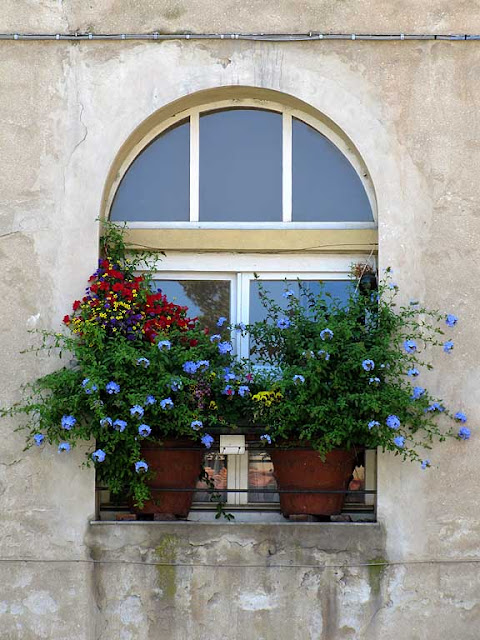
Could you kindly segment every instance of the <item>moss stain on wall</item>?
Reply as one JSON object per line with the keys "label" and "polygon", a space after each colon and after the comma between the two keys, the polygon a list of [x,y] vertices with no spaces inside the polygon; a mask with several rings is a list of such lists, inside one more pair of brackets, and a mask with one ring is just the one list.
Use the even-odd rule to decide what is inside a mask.
{"label": "moss stain on wall", "polygon": [[178,545],[178,539],[176,535],[164,535],[161,540],[160,544],[155,549],[155,555],[159,563],[156,568],[157,569],[158,585],[162,590],[164,599],[174,600],[176,593],[176,568],[175,564]]}

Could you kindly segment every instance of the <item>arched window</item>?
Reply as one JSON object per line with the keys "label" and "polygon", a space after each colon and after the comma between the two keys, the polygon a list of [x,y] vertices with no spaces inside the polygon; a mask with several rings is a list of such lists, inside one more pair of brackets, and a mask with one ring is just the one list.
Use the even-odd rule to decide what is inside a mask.
{"label": "arched window", "polygon": [[137,228],[159,227],[310,228],[371,228],[375,227],[374,202],[367,171],[358,157],[341,137],[319,120],[297,110],[258,100],[238,100],[217,103],[184,111],[159,127],[143,140],[143,148],[126,162],[111,207],[110,218],[115,221],[127,221]]}

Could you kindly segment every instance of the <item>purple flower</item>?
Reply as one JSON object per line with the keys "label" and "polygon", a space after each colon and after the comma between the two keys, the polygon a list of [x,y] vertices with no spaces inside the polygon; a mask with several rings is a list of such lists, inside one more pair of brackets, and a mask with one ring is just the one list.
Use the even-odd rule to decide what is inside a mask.
{"label": "purple flower", "polygon": [[169,396],[168,398],[161,400],[160,405],[163,410],[168,410],[173,408],[174,406],[174,404],[171,398]]}
{"label": "purple flower", "polygon": [[228,320],[226,317],[222,316],[218,319],[217,323],[217,327],[222,327]]}
{"label": "purple flower", "polygon": [[226,385],[224,389],[222,390],[222,394],[229,396],[233,396],[235,393],[235,392],[234,388],[230,385]]}
{"label": "purple flower", "polygon": [[150,361],[147,358],[143,357],[139,357],[141,358],[137,359],[137,365],[142,366],[145,368],[146,368],[150,365]]}
{"label": "purple flower", "polygon": [[106,456],[105,452],[103,450],[99,449],[92,453],[92,458],[95,462],[99,462],[100,463],[104,461]]}
{"label": "purple flower", "polygon": [[244,397],[244,396],[249,394],[250,393],[250,389],[249,386],[244,385],[240,385],[242,386],[239,386],[238,391],[239,396]]}
{"label": "purple flower", "polygon": [[199,429],[203,428],[203,422],[200,420],[195,420],[193,421],[192,421],[190,426],[194,431],[198,431]]}
{"label": "purple flower", "polygon": [[221,335],[219,334],[215,334],[210,337],[210,342],[215,343],[213,342],[217,342],[221,340]]}
{"label": "purple flower", "polygon": [[69,415],[63,415],[61,421],[61,426],[66,430],[70,430],[73,428],[77,421],[76,420],[73,416]]}
{"label": "purple flower", "polygon": [[277,328],[282,329],[282,330],[285,329],[289,328],[291,324],[290,320],[288,318],[282,317],[283,318],[279,318],[276,323]]}
{"label": "purple flower", "polygon": [[419,376],[420,372],[417,368],[413,367],[414,368],[410,368],[407,372],[407,375],[411,377],[415,377]]}
{"label": "purple flower", "polygon": [[99,420],[101,427],[105,428],[106,427],[112,426],[112,419],[109,417],[105,417]]}
{"label": "purple flower", "polygon": [[325,341],[326,340],[331,340],[333,337],[333,331],[328,328],[324,329],[320,332],[320,338]]}
{"label": "purple flower", "polygon": [[400,424],[400,419],[395,415],[389,415],[386,420],[386,423],[388,427],[394,430],[395,430],[399,429],[401,422]]}
{"label": "purple flower", "polygon": [[184,363],[182,368],[185,373],[190,374],[192,375],[196,373],[198,367],[196,363],[192,361],[188,361]]}
{"label": "purple flower", "polygon": [[424,394],[425,393],[425,389],[421,387],[417,386],[416,385],[413,389],[413,393],[411,397],[412,400],[417,400],[421,398]]}
{"label": "purple flower", "polygon": [[457,421],[464,423],[467,421],[467,415],[462,412],[457,412],[454,417]]}
{"label": "purple flower", "polygon": [[45,436],[42,434],[35,434],[33,438],[36,446],[41,446],[45,439]]}
{"label": "purple flower", "polygon": [[470,438],[471,434],[470,430],[466,427],[461,427],[458,432],[458,437],[463,440],[467,440]]}
{"label": "purple flower", "polygon": [[123,420],[119,419],[116,419],[113,423],[113,428],[118,431],[122,433],[125,429],[127,425],[127,422]]}
{"label": "purple flower", "polygon": [[400,448],[403,448],[405,443],[405,438],[402,436],[396,436],[393,441],[394,441],[395,445]]}
{"label": "purple flower", "polygon": [[137,461],[135,464],[135,471],[138,473],[146,473],[148,470],[148,464],[144,461]]}
{"label": "purple flower", "polygon": [[450,341],[446,341],[443,345],[443,351],[446,353],[450,353],[452,350],[454,346],[454,345],[453,341],[449,340]]}
{"label": "purple flower", "polygon": [[61,442],[58,447],[58,453],[60,453],[64,451],[66,452],[70,451],[71,447],[71,445],[67,442]]}
{"label": "purple flower", "polygon": [[135,405],[130,409],[130,413],[132,417],[139,417],[141,418],[144,414],[144,410],[142,406],[140,405]]}
{"label": "purple flower", "polygon": [[458,321],[458,318],[453,314],[447,314],[445,322],[446,322],[447,326],[452,327],[456,325]]}
{"label": "purple flower", "polygon": [[151,432],[151,428],[149,425],[145,424],[141,424],[138,428],[138,434],[143,437],[145,437],[149,436]]}
{"label": "purple flower", "polygon": [[406,339],[403,344],[404,346],[404,350],[409,354],[415,353],[417,349],[417,346],[415,340],[411,339]]}
{"label": "purple flower", "polygon": [[120,387],[116,382],[112,381],[110,381],[106,386],[106,390],[108,394],[112,395],[113,394],[118,394],[120,391]]}
{"label": "purple flower", "polygon": [[218,342],[218,347],[219,353],[223,355],[228,353],[232,351],[233,347],[231,343],[229,342],[220,342],[219,344]]}
{"label": "purple flower", "polygon": [[292,379],[295,384],[302,384],[305,382],[305,378],[303,375],[297,374],[295,375],[294,375]]}
{"label": "purple flower", "polygon": [[364,370],[368,372],[373,370],[375,368],[375,364],[373,360],[367,359],[362,362],[362,366]]}
{"label": "purple flower", "polygon": [[146,405],[152,405],[156,403],[156,399],[153,395],[149,395],[146,397],[145,404]]}
{"label": "purple flower", "polygon": [[373,428],[381,426],[379,425],[381,424],[377,421],[373,420],[368,423],[368,429],[371,430]]}
{"label": "purple flower", "polygon": [[157,346],[160,351],[167,351],[171,349],[171,342],[168,340],[162,340],[157,343]]}
{"label": "purple flower", "polygon": [[267,434],[264,434],[260,436],[260,440],[261,440],[268,443],[269,444],[273,443],[272,442],[271,436]]}
{"label": "purple flower", "polygon": [[203,443],[205,447],[209,449],[214,441],[214,439],[211,435],[207,434],[205,434],[201,439],[202,445]]}
{"label": "purple flower", "polygon": [[424,470],[428,467],[432,466],[430,460],[426,459],[421,461],[421,469]]}
{"label": "purple flower", "polygon": [[96,391],[98,390],[98,386],[91,382],[89,378],[85,378],[82,382],[82,386],[87,394],[91,394]]}

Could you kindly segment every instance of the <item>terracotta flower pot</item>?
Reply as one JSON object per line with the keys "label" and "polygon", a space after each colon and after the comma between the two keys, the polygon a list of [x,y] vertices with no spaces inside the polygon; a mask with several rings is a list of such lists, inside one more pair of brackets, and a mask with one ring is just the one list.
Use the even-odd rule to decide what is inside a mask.
{"label": "terracotta flower pot", "polygon": [[[182,440],[165,440],[162,445],[147,443],[141,448],[142,457],[147,463],[153,475],[147,481],[147,486],[151,489],[152,499],[146,502],[142,509],[135,508],[135,512],[141,514],[163,514],[167,517],[186,518],[191,508],[196,484],[202,467],[203,450],[193,450],[199,447],[199,443],[187,439]],[[169,491],[164,489],[192,489],[192,491]]]}
{"label": "terracotta flower pot", "polygon": [[[326,455],[325,461],[322,461],[319,453],[313,450],[286,450],[272,448],[269,452],[274,466],[274,475],[280,490],[346,490],[355,465],[355,455],[354,451],[334,450]],[[296,514],[303,514],[327,516],[341,513],[345,499],[345,494],[299,493],[280,493],[280,508],[285,517]]]}

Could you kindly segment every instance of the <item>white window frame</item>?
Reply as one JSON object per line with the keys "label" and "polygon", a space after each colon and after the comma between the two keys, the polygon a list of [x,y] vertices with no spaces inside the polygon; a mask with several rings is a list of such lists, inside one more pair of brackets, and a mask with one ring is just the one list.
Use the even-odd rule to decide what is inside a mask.
{"label": "white window frame", "polygon": [[[322,121],[300,110],[287,107],[280,103],[256,99],[230,99],[215,102],[185,110],[153,127],[145,137],[133,147],[122,164],[110,195],[109,210],[113,203],[114,196],[123,177],[136,158],[155,138],[168,129],[184,120],[189,120],[190,126],[190,208],[189,221],[178,222],[170,221],[128,221],[129,229],[160,229],[164,228],[185,229],[347,229],[377,229],[376,201],[373,186],[366,170],[358,154],[354,152],[344,139]],[[282,222],[200,222],[199,217],[200,161],[200,114],[217,110],[235,108],[255,108],[276,112],[282,114]],[[330,140],[349,161],[357,173],[366,191],[374,219],[370,222],[335,221],[311,222],[292,222],[292,118],[297,118],[318,131]]]}

